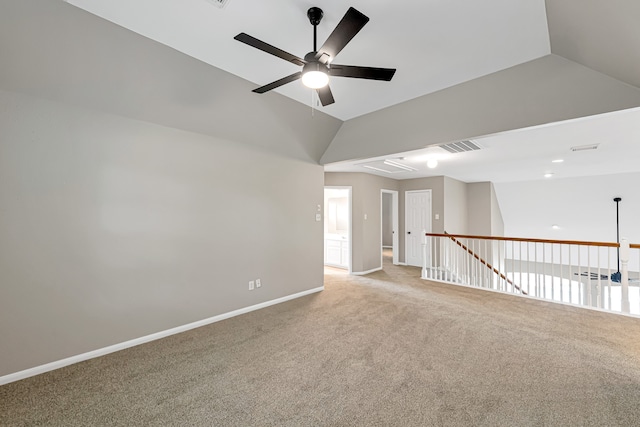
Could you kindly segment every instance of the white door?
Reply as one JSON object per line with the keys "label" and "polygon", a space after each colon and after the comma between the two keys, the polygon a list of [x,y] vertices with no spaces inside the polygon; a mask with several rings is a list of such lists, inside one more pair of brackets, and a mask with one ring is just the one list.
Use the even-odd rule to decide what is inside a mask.
{"label": "white door", "polygon": [[431,232],[431,190],[423,190],[419,191],[409,191],[405,192],[405,260],[407,265],[416,266],[422,266],[422,251],[423,235],[424,231]]}

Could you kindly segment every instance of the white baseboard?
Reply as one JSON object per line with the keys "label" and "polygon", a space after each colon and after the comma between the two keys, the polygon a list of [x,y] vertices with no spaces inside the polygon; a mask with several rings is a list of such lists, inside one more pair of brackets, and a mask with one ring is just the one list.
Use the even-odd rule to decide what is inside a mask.
{"label": "white baseboard", "polygon": [[385,249],[393,249],[393,246],[384,246],[383,244],[382,248]]}
{"label": "white baseboard", "polygon": [[274,305],[324,290],[324,286],[315,288],[236,310],[191,323],[113,345],[56,361],[17,372],[0,377],[0,385],[6,384],[67,366],[118,351],[187,331],[196,328]]}
{"label": "white baseboard", "polygon": [[497,293],[499,294],[517,298],[524,298],[548,303],[561,305],[590,310],[613,315],[619,315],[636,318],[640,318],[640,315],[611,311],[596,307],[589,306],[570,303],[562,301],[551,300],[529,295],[524,295],[516,293],[502,291],[497,289],[485,288],[477,286],[473,286],[449,281],[421,277],[421,279],[428,281],[461,287],[469,289],[476,289],[481,291]]}
{"label": "white baseboard", "polygon": [[402,266],[406,266],[408,265],[404,262],[398,262],[397,266],[398,265]]}
{"label": "white baseboard", "polygon": [[351,272],[352,275],[356,275],[356,276],[369,274],[374,272],[379,271],[383,269],[382,267],[379,267],[377,268],[362,272]]}

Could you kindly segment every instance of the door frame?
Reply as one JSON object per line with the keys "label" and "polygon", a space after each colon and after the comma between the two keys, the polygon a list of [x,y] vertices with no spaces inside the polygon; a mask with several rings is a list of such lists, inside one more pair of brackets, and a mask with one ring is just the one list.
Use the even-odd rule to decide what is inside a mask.
{"label": "door frame", "polygon": [[[407,207],[408,203],[408,199],[407,195],[411,193],[418,193],[429,192],[429,205],[427,211],[426,226],[428,227],[424,230],[428,233],[430,233],[432,229],[432,224],[433,200],[432,195],[433,197],[432,189],[423,189],[421,190],[408,190],[404,192],[405,204],[404,208],[405,208],[404,216],[405,216],[404,230],[407,234],[407,223],[408,211]],[[408,247],[409,246],[408,241],[406,233],[404,237],[405,255],[405,265],[412,265],[408,263],[408,256],[409,252]]]}
{"label": "door frame", "polygon": [[399,265],[399,192],[396,190],[391,190],[381,189],[380,204],[381,207],[380,224],[381,259],[381,268],[383,265],[383,252],[382,248],[383,234],[383,221],[384,215],[383,194],[391,194],[392,198],[391,202],[392,204],[392,241],[393,265]]}
{"label": "door frame", "polygon": [[329,189],[348,190],[348,266],[347,270],[350,275],[352,272],[352,233],[353,229],[352,218],[352,186],[324,186],[323,195],[323,265],[325,265],[324,254],[325,229],[326,223],[326,208],[325,203],[324,190]]}

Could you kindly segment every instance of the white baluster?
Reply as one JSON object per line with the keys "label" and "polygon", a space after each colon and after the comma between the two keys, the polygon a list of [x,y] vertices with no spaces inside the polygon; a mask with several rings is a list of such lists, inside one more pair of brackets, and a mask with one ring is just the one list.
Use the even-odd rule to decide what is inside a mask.
{"label": "white baluster", "polygon": [[621,273],[622,303],[621,304],[622,312],[628,314],[630,310],[629,291],[628,264],[630,256],[630,247],[629,243],[627,239],[623,238],[620,243],[620,251]]}
{"label": "white baluster", "polygon": [[423,230],[422,239],[422,279],[427,279],[427,262],[428,264],[427,255],[427,241],[426,230]]}

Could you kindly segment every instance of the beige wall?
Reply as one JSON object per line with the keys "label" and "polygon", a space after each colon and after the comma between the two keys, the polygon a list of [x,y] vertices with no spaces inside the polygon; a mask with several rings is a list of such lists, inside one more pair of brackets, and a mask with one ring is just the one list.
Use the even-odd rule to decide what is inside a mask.
{"label": "beige wall", "polygon": [[383,213],[382,216],[382,246],[393,246],[393,206],[392,202],[393,196],[391,193],[383,193],[382,196]]}
{"label": "beige wall", "polygon": [[[398,190],[399,181],[363,173],[325,173],[325,186],[352,186],[352,272],[357,273],[381,268],[381,189]],[[366,213],[367,219],[363,219]]]}
{"label": "beige wall", "polygon": [[490,236],[504,236],[504,224],[500,207],[493,183],[489,182],[480,182],[467,184],[468,194],[468,226],[469,234],[473,235]]}
{"label": "beige wall", "polygon": [[491,236],[504,236],[504,221],[502,215],[502,213],[495,188],[493,184],[494,183],[490,183],[491,187]]}
{"label": "beige wall", "polygon": [[[316,207],[323,201],[323,167],[256,149],[244,144],[137,121],[10,92],[0,92],[0,368],[1,376],[306,290],[322,286],[322,222],[315,222]],[[248,281],[261,277],[263,287],[249,292]]]}
{"label": "beige wall", "polygon": [[[405,200],[404,191],[432,189],[432,213],[440,213],[440,220],[433,220],[432,225],[434,232],[442,232],[444,221],[444,177],[423,178],[400,181],[363,173],[325,173],[325,186],[353,186],[353,240],[352,244],[353,272],[367,271],[381,267],[381,243],[380,239],[381,221],[380,213],[381,189],[394,190],[399,191],[399,262],[404,262],[405,229],[404,224],[404,206]],[[363,220],[366,212],[368,220]]]}
{"label": "beige wall", "polygon": [[469,234],[485,236],[491,235],[492,229],[492,218],[491,214],[492,208],[492,184],[488,182],[468,183],[468,206],[469,208],[467,216]]}
{"label": "beige wall", "polygon": [[636,107],[640,104],[640,90],[613,78],[556,55],[550,55],[522,64],[387,108],[349,120],[345,122],[322,157],[321,163],[325,164],[358,158],[377,157],[496,133]]}
{"label": "beige wall", "polygon": [[454,234],[467,234],[467,210],[467,184],[463,182],[444,176],[444,228],[447,233]]}
{"label": "beige wall", "polygon": [[[317,163],[342,122],[317,110],[313,115],[297,102],[276,93],[262,96],[251,92],[252,83],[60,1],[0,2],[0,291],[0,376],[303,291],[322,286],[322,223],[314,221],[318,205],[322,205],[323,170]],[[249,293],[248,280],[262,278],[263,287]]]}
{"label": "beige wall", "polygon": [[[412,179],[408,180],[395,180],[362,173],[329,173],[325,174],[325,186],[352,186],[353,204],[353,272],[367,271],[380,267],[380,238],[381,218],[379,218],[381,189],[397,190],[399,194],[399,262],[405,262],[405,191],[432,190],[432,232],[437,233],[488,235],[504,235],[504,226],[500,210],[492,183],[465,183],[445,176]],[[363,218],[366,212],[368,216],[366,222]],[[434,218],[439,214],[439,220]],[[375,210],[376,214],[370,215]]]}

